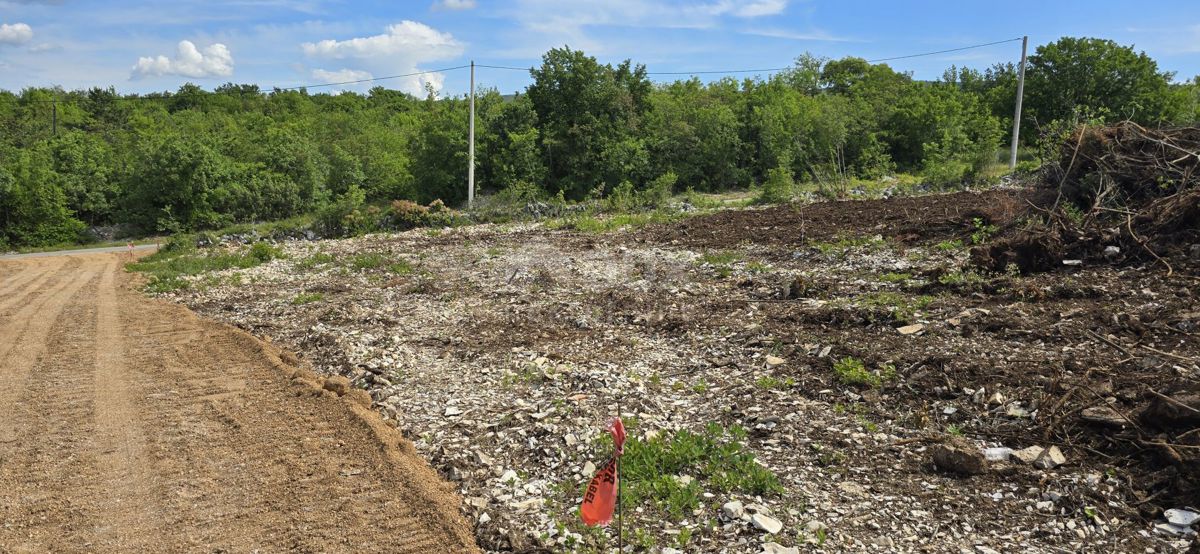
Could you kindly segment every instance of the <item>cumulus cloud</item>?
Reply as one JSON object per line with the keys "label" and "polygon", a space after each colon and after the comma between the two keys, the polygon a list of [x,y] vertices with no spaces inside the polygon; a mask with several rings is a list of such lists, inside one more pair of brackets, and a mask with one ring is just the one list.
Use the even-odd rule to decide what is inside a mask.
{"label": "cumulus cloud", "polygon": [[151,76],[176,75],[195,78],[200,78],[232,75],[234,62],[230,51],[224,44],[214,43],[200,50],[191,41],[183,40],[178,45],[174,59],[161,55],[154,57],[140,57],[132,69],[132,79]]}
{"label": "cumulus cloud", "polygon": [[476,8],[476,0],[438,0],[434,3],[434,7],[438,9],[459,10],[464,10]]}
{"label": "cumulus cloud", "polygon": [[[344,60],[354,67],[325,73],[329,75],[350,71],[391,75],[416,73],[420,64],[457,58],[464,52],[464,45],[448,33],[442,32],[419,22],[405,20],[387,27],[384,34],[340,40],[328,39],[313,43],[301,44],[302,51],[309,57],[331,60]],[[423,94],[426,86],[432,86],[436,91],[442,87],[443,77],[439,74],[423,74],[403,78],[397,88],[416,95]]]}
{"label": "cumulus cloud", "polygon": [[375,58],[383,56],[408,56],[426,61],[452,58],[460,55],[464,47],[451,34],[438,31],[422,23],[405,20],[400,23],[388,26],[386,33],[367,37],[354,38],[342,41],[328,39],[315,43],[304,43],[301,48],[309,56],[338,59],[353,58]]}
{"label": "cumulus cloud", "polygon": [[15,23],[13,24],[0,24],[0,45],[19,45],[30,41],[33,37],[33,30],[28,24],[22,23]]}
{"label": "cumulus cloud", "polygon": [[312,77],[324,83],[343,83],[353,81],[372,79],[373,75],[369,72],[360,70],[348,69],[344,69],[332,71],[321,69],[316,69],[312,71]]}

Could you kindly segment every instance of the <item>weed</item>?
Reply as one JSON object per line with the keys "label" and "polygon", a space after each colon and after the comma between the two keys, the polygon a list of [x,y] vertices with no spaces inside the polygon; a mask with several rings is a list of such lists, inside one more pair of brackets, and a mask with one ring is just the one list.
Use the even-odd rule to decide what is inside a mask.
{"label": "weed", "polygon": [[913,277],[910,273],[898,272],[889,272],[880,276],[880,281],[891,283],[902,283],[907,281]]}
{"label": "weed", "polygon": [[748,263],[746,267],[747,271],[752,274],[759,274],[768,272],[770,269],[770,267],[763,263],[755,261]]}
{"label": "weed", "polygon": [[936,249],[943,251],[954,251],[962,249],[964,245],[962,241],[957,239],[952,240],[948,240],[940,242],[936,245]]}
{"label": "weed", "polygon": [[910,323],[915,319],[918,312],[924,310],[930,306],[934,300],[933,296],[924,295],[916,297],[911,297],[897,292],[883,291],[860,296],[856,301],[860,306],[870,309],[875,308],[887,311],[893,320],[900,323]]}
{"label": "weed", "polygon": [[938,278],[938,282],[944,285],[951,286],[977,285],[983,283],[985,279],[973,270],[961,271],[963,270],[956,270],[942,275]]}
{"label": "weed", "polygon": [[712,265],[727,265],[741,260],[742,257],[740,253],[733,251],[705,251],[700,258],[700,262]]}
{"label": "weed", "polygon": [[284,255],[281,249],[266,242],[259,242],[253,244],[250,249],[249,256],[261,263],[265,263],[274,259],[284,258]]}
{"label": "weed", "polygon": [[972,222],[974,230],[971,236],[972,243],[977,245],[985,242],[991,238],[997,231],[998,227],[992,224],[986,224],[983,218],[975,217]]}
{"label": "weed", "polygon": [[864,385],[870,387],[876,387],[882,385],[882,378],[866,370],[864,363],[862,361],[852,357],[846,357],[834,362],[833,369],[840,383],[851,385]]}
{"label": "weed", "polygon": [[312,292],[314,293],[302,293],[297,295],[291,299],[290,303],[294,305],[302,305],[320,301],[324,298],[322,293]]}
{"label": "weed", "polygon": [[793,387],[796,383],[795,379],[790,377],[782,379],[772,376],[763,376],[755,381],[755,386],[761,389],[768,390],[785,390]]}
{"label": "weed", "polygon": [[412,265],[406,260],[400,259],[388,265],[387,268],[390,272],[401,275],[405,275],[413,273],[414,269]]}
{"label": "weed", "polygon": [[355,254],[350,260],[350,266],[354,269],[359,271],[378,268],[382,266],[387,262],[387,258],[383,254],[375,252]]}
{"label": "weed", "polygon": [[955,436],[963,436],[963,430],[961,426],[953,424],[947,426],[946,431],[949,434]]}
{"label": "weed", "polygon": [[698,382],[691,387],[692,391],[697,394],[703,394],[708,391],[709,385],[703,380]]}
{"label": "weed", "polygon": [[296,262],[294,266],[298,269],[309,270],[316,268],[318,266],[332,263],[335,259],[334,255],[322,252],[318,252],[314,254]]}
{"label": "weed", "polygon": [[726,429],[717,424],[711,424],[699,433],[683,430],[669,438],[662,434],[644,441],[630,435],[622,462],[622,467],[629,484],[622,499],[624,508],[634,508],[648,501],[677,520],[700,506],[702,491],[698,481],[682,482],[677,476],[688,475],[707,480],[710,487],[722,492],[738,492],[755,495],[777,493],[783,490],[775,475],[755,462],[753,454],[745,450],[739,441],[745,437],[745,430],[737,427]]}

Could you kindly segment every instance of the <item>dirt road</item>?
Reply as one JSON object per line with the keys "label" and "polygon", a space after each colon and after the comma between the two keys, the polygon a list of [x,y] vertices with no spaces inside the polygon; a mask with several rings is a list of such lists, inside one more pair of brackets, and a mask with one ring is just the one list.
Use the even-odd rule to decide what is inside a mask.
{"label": "dirt road", "polygon": [[145,298],[131,290],[117,254],[87,254],[0,262],[0,552],[253,552],[302,551],[473,552],[471,530],[459,513],[459,500],[413,452],[410,444],[359,403],[323,390],[312,375],[280,359],[279,351],[231,327],[199,319],[184,308]]}

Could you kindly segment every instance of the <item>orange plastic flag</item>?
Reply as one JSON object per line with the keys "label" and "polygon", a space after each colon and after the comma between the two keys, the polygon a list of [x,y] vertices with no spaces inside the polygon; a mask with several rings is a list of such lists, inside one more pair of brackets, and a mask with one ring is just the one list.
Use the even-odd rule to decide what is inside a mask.
{"label": "orange plastic flag", "polygon": [[594,477],[589,484],[584,497],[580,512],[583,523],[589,526],[604,526],[611,522],[617,498],[617,488],[619,476],[617,474],[617,459],[614,455]]}
{"label": "orange plastic flag", "polygon": [[588,526],[604,526],[611,522],[618,497],[619,483],[618,459],[623,453],[623,447],[627,436],[622,422],[619,418],[615,418],[609,426],[609,430],[613,437],[614,443],[614,455],[597,473],[590,482],[586,491],[580,511],[582,520]]}

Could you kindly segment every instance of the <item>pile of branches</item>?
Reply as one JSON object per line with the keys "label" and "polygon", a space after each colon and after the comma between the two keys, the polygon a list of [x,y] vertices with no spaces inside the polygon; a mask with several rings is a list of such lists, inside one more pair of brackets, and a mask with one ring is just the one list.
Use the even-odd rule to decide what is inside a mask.
{"label": "pile of branches", "polygon": [[975,264],[1001,272],[1015,264],[1024,273],[1055,269],[1067,258],[1110,263],[1154,261],[1173,273],[1172,256],[1196,257],[1194,245],[1200,244],[1200,127],[1186,127],[1149,129],[1129,121],[1103,127],[1079,126],[1059,146],[1059,161],[1044,170],[1044,192],[1034,206],[1045,225],[1028,226],[971,253]]}
{"label": "pile of branches", "polygon": [[1147,129],[1135,123],[1127,121],[1107,127],[1079,126],[1060,146],[1060,158],[1057,166],[1046,173],[1050,184],[1057,184],[1065,199],[1086,212],[1115,208],[1137,209],[1159,199],[1173,196],[1200,184],[1200,128],[1194,127]]}

